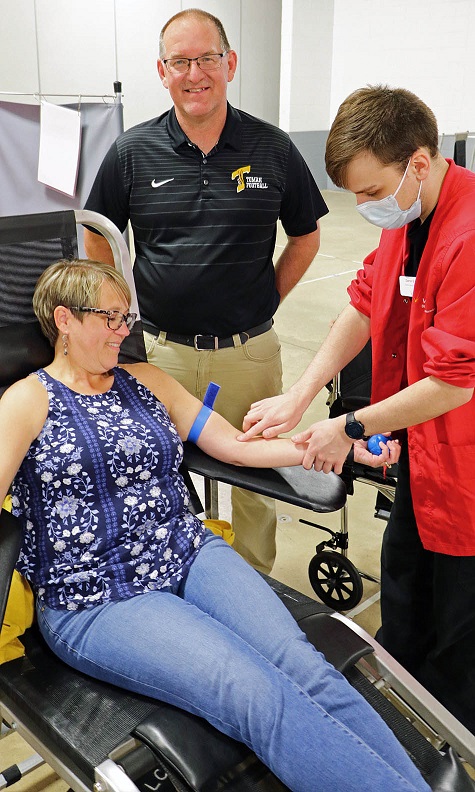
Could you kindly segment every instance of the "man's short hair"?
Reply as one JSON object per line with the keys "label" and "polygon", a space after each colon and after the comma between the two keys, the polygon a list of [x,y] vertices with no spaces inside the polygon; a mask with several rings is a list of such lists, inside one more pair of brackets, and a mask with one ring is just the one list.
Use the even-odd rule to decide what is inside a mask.
{"label": "man's short hair", "polygon": [[194,8],[190,8],[177,13],[168,20],[163,27],[160,33],[159,40],[159,56],[161,59],[165,56],[164,35],[170,24],[179,19],[185,17],[192,17],[211,24],[217,29],[220,40],[220,45],[223,51],[228,52],[231,48],[225,31],[222,22],[214,15],[201,9]]}
{"label": "man's short hair", "polygon": [[337,187],[346,187],[348,166],[355,156],[363,152],[369,152],[384,165],[395,164],[403,171],[413,153],[420,147],[426,147],[432,157],[436,156],[438,149],[438,131],[436,119],[431,109],[414,94],[404,89],[379,85],[365,87],[355,91],[346,98],[339,108],[330,130],[326,146],[325,160],[327,173]]}

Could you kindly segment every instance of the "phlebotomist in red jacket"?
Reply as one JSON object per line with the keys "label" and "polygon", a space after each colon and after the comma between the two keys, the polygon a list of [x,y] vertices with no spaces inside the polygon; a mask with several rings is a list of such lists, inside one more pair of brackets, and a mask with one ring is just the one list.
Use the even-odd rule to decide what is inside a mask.
{"label": "phlebotomist in red jacket", "polygon": [[371,336],[373,360],[372,404],[347,415],[315,423],[294,439],[310,441],[304,467],[339,472],[353,441],[380,432],[399,431],[402,441],[396,496],[383,541],[381,603],[383,625],[377,636],[383,645],[474,733],[475,729],[475,401],[473,394],[475,382],[475,174],[443,158],[438,149],[438,130],[433,112],[418,98],[407,90],[376,86],[356,90],[342,103],[330,131],[326,151],[326,168],[334,183],[356,194],[357,210],[370,222],[383,228],[378,249],[369,255],[349,288],[350,304],[344,309],[309,367],[286,394],[253,404],[244,422],[245,438],[261,433],[267,438],[295,427],[317,392],[362,349]]}

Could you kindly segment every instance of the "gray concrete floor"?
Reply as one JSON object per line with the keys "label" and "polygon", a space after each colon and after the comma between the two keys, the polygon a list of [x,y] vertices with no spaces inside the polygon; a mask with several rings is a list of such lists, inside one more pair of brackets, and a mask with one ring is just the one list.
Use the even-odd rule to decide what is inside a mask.
{"label": "gray concrete floor", "polygon": [[[348,302],[346,288],[365,255],[376,246],[380,232],[360,217],[354,209],[354,197],[343,192],[325,191],[324,195],[331,213],[321,220],[322,235],[320,252],[301,281],[279,309],[275,325],[282,343],[284,378],[284,389],[288,388],[300,375],[312,358],[326,334],[331,322]],[[315,552],[315,545],[323,539],[323,532],[298,523],[301,517],[311,520],[316,517],[320,523],[338,531],[340,524],[340,514],[318,515],[278,502],[277,558],[273,574],[279,580],[312,597],[316,597],[309,583],[307,571],[309,562]],[[375,492],[370,486],[357,484],[355,495],[349,498],[349,558],[361,569],[377,576],[379,569],[379,550],[384,523],[373,517]],[[52,770],[46,766],[37,770],[15,785],[16,792],[48,790],[48,792],[65,792],[67,785],[56,777]],[[353,617],[372,634],[379,624],[378,585],[365,582],[362,605],[365,609]],[[9,764],[27,757],[32,752],[18,735],[10,735],[0,741],[0,770]],[[302,428],[316,420],[327,416],[326,395],[321,393],[309,408],[301,424]],[[226,518],[229,512],[227,487],[220,487],[221,516]],[[276,257],[285,245],[285,236],[280,229]]]}

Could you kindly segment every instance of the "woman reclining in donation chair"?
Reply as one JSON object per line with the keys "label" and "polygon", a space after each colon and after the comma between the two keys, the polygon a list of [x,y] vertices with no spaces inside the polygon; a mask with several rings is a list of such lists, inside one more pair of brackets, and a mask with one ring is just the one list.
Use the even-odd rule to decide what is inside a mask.
{"label": "woman reclining in donation chair", "polygon": [[[9,387],[0,402],[0,429],[4,443],[0,466],[0,500],[12,484],[13,511],[24,524],[24,541],[18,567],[34,589],[39,628],[48,645],[63,661],[91,676],[172,704],[203,717],[219,730],[247,744],[293,792],[382,789],[393,792],[429,789],[413,764],[379,716],[305,638],[291,615],[266,583],[222,538],[211,533],[188,509],[188,494],[179,472],[183,444],[203,406],[170,377],[147,363],[117,366],[120,347],[136,317],[129,313],[130,293],[127,284],[113,268],[90,261],[62,261],[46,269],[35,288],[34,310],[55,351],[53,363]],[[257,440],[244,444],[235,440],[239,432],[212,411],[196,441],[206,453],[230,463],[255,467],[299,465],[305,450],[286,439]],[[389,460],[388,451],[374,462]],[[398,449],[390,444],[391,453],[397,458]]]}

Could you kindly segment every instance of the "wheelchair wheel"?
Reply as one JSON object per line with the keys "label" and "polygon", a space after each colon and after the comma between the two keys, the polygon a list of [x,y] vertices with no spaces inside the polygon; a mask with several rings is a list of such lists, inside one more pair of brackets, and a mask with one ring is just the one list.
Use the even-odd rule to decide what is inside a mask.
{"label": "wheelchair wheel", "polygon": [[314,591],[322,602],[337,611],[350,610],[360,602],[363,594],[363,585],[361,577],[358,571],[350,560],[339,553],[331,551],[323,551],[316,554],[310,561],[308,572],[310,582]]}

